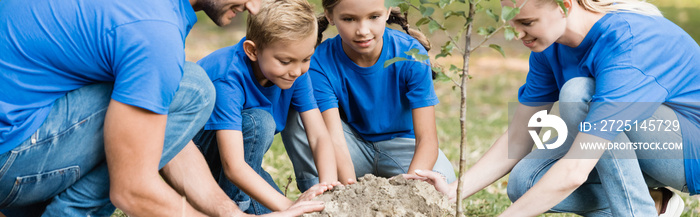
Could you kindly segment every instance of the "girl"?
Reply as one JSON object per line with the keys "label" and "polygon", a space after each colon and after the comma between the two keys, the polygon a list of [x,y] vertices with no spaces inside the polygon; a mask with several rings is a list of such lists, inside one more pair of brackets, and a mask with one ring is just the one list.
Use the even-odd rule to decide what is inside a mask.
{"label": "girl", "polygon": [[[324,13],[319,26],[319,41],[328,23],[337,27],[339,35],[322,43],[312,58],[310,73],[316,99],[336,150],[338,163],[338,174],[340,180],[345,184],[354,182],[355,178],[367,174],[389,177],[418,170],[435,170],[447,176],[449,181],[455,180],[454,171],[450,162],[438,148],[434,111],[433,106],[438,103],[431,78],[431,69],[426,63],[405,61],[384,68],[384,62],[394,57],[408,57],[404,52],[415,48],[426,54],[426,49],[417,40],[406,34],[387,28],[385,23],[399,23],[408,31],[407,21],[397,12],[386,7],[384,1],[368,0],[323,0]],[[299,189],[306,189],[318,182],[307,140],[303,136],[304,125],[298,121],[297,115],[290,115],[286,129],[281,135],[294,166]]]}
{"label": "girl", "polygon": [[[206,70],[216,89],[217,97],[213,113],[203,129],[195,136],[194,141],[206,157],[214,175],[225,192],[247,213],[262,214],[286,209],[295,204],[282,194],[270,175],[262,167],[263,154],[270,148],[275,134],[284,129],[290,106],[300,113],[302,120],[307,126],[305,134],[309,139],[320,173],[322,182],[337,184],[336,165],[332,146],[325,126],[313,96],[310,80],[306,72],[316,44],[316,22],[311,5],[306,0],[269,0],[264,1],[258,14],[248,17],[247,36],[236,45],[218,50],[197,62]],[[298,201],[307,200],[333,186],[320,185],[317,189],[304,193]]]}
{"label": "girl", "polygon": [[[516,215],[532,216],[545,212],[571,212],[587,216],[612,215],[619,216],[679,216],[683,210],[683,202],[678,195],[671,192],[665,186],[693,194],[700,193],[700,138],[700,103],[700,47],[687,33],[663,17],[655,6],[638,0],[564,0],[562,9],[552,0],[518,0],[515,5],[509,0],[501,2],[509,7],[522,6],[521,12],[509,22],[519,31],[520,40],[533,51],[530,57],[530,70],[526,83],[519,91],[519,104],[510,128],[475,165],[466,172],[462,193],[466,196],[473,194],[511,171],[507,193],[514,202],[502,215],[507,216]],[[551,109],[552,102],[559,100],[561,117],[568,127],[568,137],[561,147],[550,149],[539,147],[530,153],[534,140],[537,146],[543,145],[527,134],[528,125],[538,120],[538,112]],[[437,189],[455,196],[456,184],[448,185],[432,172],[417,173],[421,178],[434,183]],[[590,144],[603,144],[597,148],[591,148]]]}

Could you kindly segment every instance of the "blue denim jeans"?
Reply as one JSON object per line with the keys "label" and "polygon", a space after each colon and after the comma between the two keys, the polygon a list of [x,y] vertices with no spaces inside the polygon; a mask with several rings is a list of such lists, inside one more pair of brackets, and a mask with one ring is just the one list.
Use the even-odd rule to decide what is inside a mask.
{"label": "blue denim jeans", "polygon": [[[105,159],[103,135],[103,126],[105,114],[110,101],[113,83],[101,83],[86,86],[70,92],[56,100],[48,117],[37,131],[19,146],[0,156],[0,207],[6,216],[110,216],[116,210],[109,200],[109,177]],[[167,122],[163,153],[160,163],[161,168],[179,152],[203,125],[212,111],[215,99],[213,86],[204,71],[196,64],[187,61],[184,68],[184,75],[174,99],[170,106]]]}
{"label": "blue denim jeans", "polygon": [[[390,177],[401,174],[407,173],[415,151],[415,139],[411,138],[396,138],[388,140],[375,142],[366,141],[348,125],[344,121],[342,123],[346,141],[354,167],[356,176],[360,177],[366,174],[371,174],[383,177]],[[290,110],[288,119],[285,128],[281,134],[288,155],[293,165],[298,188],[303,192],[319,182],[317,169],[314,163],[313,157],[300,116],[296,111]],[[451,163],[440,149],[438,158],[433,168],[433,170],[446,176],[448,182],[450,183],[456,180],[455,172]]]}
{"label": "blue denim jeans", "polygon": [[[639,149],[635,150],[614,151],[607,149],[589,176],[586,182],[565,199],[549,211],[558,212],[574,213],[585,216],[657,216],[654,203],[649,194],[648,187],[655,187],[668,186],[681,190],[686,189],[683,155],[682,150],[652,150]],[[545,150],[535,149],[517,164],[511,171],[507,188],[509,198],[513,201],[517,200],[541,178],[549,169],[555,163],[564,156],[571,146],[575,136],[579,131],[578,126],[587,116],[590,102],[595,91],[595,82],[592,78],[580,77],[569,80],[562,88],[560,95],[560,115],[568,127],[569,135],[563,146],[553,150]],[[612,142],[682,142],[680,131],[649,131],[645,132],[630,130],[618,135]],[[675,112],[665,105],[661,105],[649,120],[677,120]]]}
{"label": "blue denim jeans", "polygon": [[[241,111],[242,123],[242,131],[244,146],[244,156],[246,163],[274,188],[281,194],[283,194],[269,173],[262,168],[263,155],[269,150],[274,139],[276,124],[271,114],[266,111],[259,109],[245,109]],[[216,135],[216,130],[202,130],[194,137],[194,142],[203,154],[215,178],[220,186],[229,197],[236,202],[241,210],[250,214],[264,214],[269,213],[272,211],[251,198],[231,182],[227,178],[223,170]]]}

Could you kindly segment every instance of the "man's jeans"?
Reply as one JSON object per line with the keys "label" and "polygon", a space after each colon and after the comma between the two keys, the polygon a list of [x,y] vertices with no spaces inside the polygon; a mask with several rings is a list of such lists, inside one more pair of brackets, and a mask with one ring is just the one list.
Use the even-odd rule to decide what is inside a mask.
{"label": "man's jeans", "polygon": [[[105,159],[103,135],[103,126],[105,114],[110,101],[113,83],[101,83],[86,86],[70,92],[56,100],[48,117],[36,132],[19,146],[8,152],[0,155],[0,206],[6,216],[37,216],[41,215],[46,216],[110,216],[115,210],[109,199],[109,176]],[[202,68],[192,62],[186,62],[182,81],[169,109],[163,153],[160,162],[161,168],[184,147],[207,120],[212,110],[215,98],[213,86]]]}
{"label": "man's jeans", "polygon": [[[681,190],[686,189],[683,155],[682,150],[639,150],[613,151],[607,150],[600,159],[595,168],[590,174],[587,181],[564,200],[550,210],[552,212],[561,212],[574,213],[585,216],[657,216],[654,203],[649,194],[648,187],[655,187],[668,186]],[[595,82],[592,78],[580,77],[569,80],[562,88],[560,95],[560,115],[568,127],[569,136],[563,146],[553,150],[543,150],[537,149],[530,153],[515,166],[510,174],[507,190],[510,199],[514,201],[521,197],[530,188],[568,151],[572,144],[575,136],[579,131],[579,123],[585,119],[588,113],[589,105],[595,90]],[[618,135],[612,142],[682,142],[680,131],[627,131]],[[675,112],[665,105],[661,105],[649,120],[677,120]]]}
{"label": "man's jeans", "polygon": [[[375,142],[366,141],[348,125],[343,121],[343,128],[346,141],[354,167],[356,176],[360,177],[366,174],[372,174],[383,177],[390,177],[401,174],[407,173],[415,151],[415,139],[411,138],[396,138],[388,140]],[[317,169],[314,163],[313,157],[299,113],[291,109],[289,115],[285,129],[281,134],[287,153],[294,167],[297,185],[299,189],[303,192],[319,182]],[[438,158],[433,168],[433,170],[446,176],[448,182],[450,183],[456,180],[454,170],[450,162],[441,150],[439,150]]]}
{"label": "man's jeans", "polygon": [[[241,112],[245,162],[275,189],[282,194],[280,190],[269,173],[265,171],[262,167],[263,156],[269,149],[274,139],[276,124],[272,116],[266,111],[259,109],[244,109]],[[216,130],[202,130],[192,139],[204,155],[216,180],[227,195],[238,204],[239,208],[249,214],[264,214],[269,213],[272,211],[251,198],[240,189],[233,184],[226,176],[222,166],[216,134]]]}

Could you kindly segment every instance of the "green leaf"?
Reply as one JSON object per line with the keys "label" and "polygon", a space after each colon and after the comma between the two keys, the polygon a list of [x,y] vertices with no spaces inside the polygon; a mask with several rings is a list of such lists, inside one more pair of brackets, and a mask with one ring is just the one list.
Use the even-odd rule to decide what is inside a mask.
{"label": "green leaf", "polygon": [[411,56],[417,61],[421,61],[419,62],[425,61],[429,59],[429,56],[424,54],[418,54]]}
{"label": "green leaf", "polygon": [[462,69],[458,67],[455,65],[451,65],[450,69],[449,70],[449,71],[454,73],[457,74],[462,72]]}
{"label": "green leaf", "polygon": [[423,4],[436,4],[428,0],[420,0],[420,3]]}
{"label": "green leaf", "polygon": [[459,16],[467,18],[466,17],[466,13],[463,11],[455,11],[447,10],[449,11],[445,11],[444,14],[445,19],[447,19],[454,16]]}
{"label": "green leaf", "polygon": [[490,35],[494,33],[496,30],[496,28],[491,26],[487,28],[483,27],[479,27],[477,31],[477,34],[484,36]]}
{"label": "green leaf", "polygon": [[416,22],[415,26],[416,25],[418,27],[422,25],[426,24],[430,22],[430,19],[425,17],[424,17],[420,19]]}
{"label": "green leaf", "polygon": [[460,2],[464,4],[466,4],[466,0],[457,0]]}
{"label": "green leaf", "polygon": [[497,51],[505,58],[505,53],[501,46],[500,46],[496,44],[491,44],[488,46],[496,50]]}
{"label": "green leaf", "polygon": [[442,28],[440,26],[436,21],[432,20],[431,21],[428,25],[428,29],[430,34],[431,34],[435,31]]}
{"label": "green leaf", "polygon": [[499,21],[499,17],[498,15],[494,13],[492,9],[487,9],[486,12],[488,16],[492,18],[497,22]]}
{"label": "green leaf", "polygon": [[506,40],[512,40],[516,38],[517,38],[519,33],[511,26],[506,26],[504,29],[504,36]]}
{"label": "green leaf", "polygon": [[423,17],[427,17],[430,16],[434,13],[435,9],[431,7],[426,7],[422,5],[421,5],[419,9],[421,13],[421,14]]}
{"label": "green leaf", "polygon": [[446,8],[444,7],[452,3],[455,0],[441,0],[438,2],[438,6],[442,9]]}
{"label": "green leaf", "polygon": [[404,0],[385,0],[385,6],[388,7],[395,7],[399,5],[399,4],[406,3],[406,1]]}
{"label": "green leaf", "polygon": [[449,81],[452,79],[445,74],[441,72],[439,74],[438,72],[435,80],[443,82]]}
{"label": "green leaf", "polygon": [[501,17],[504,21],[508,21],[512,19],[520,12],[520,8],[514,8],[507,6],[503,6],[502,8],[502,12]]}
{"label": "green leaf", "polygon": [[419,53],[420,51],[419,49],[415,48],[412,49],[403,53],[407,54],[405,55],[413,56]]}
{"label": "green leaf", "polygon": [[407,12],[410,8],[410,5],[407,3],[402,3],[397,6],[400,8],[400,9],[402,13],[403,13]]}
{"label": "green leaf", "polygon": [[484,10],[484,7],[480,4],[476,4],[475,7],[475,13],[478,13]]}
{"label": "green leaf", "polygon": [[384,69],[385,68],[396,62],[403,61],[407,61],[408,59],[401,57],[395,57],[391,59],[385,61],[384,65]]}

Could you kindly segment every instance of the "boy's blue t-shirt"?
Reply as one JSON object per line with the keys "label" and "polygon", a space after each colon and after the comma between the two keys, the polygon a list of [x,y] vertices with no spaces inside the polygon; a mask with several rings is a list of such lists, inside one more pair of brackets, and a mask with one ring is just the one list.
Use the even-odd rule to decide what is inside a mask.
{"label": "boy's blue t-shirt", "polygon": [[[553,102],[558,100],[559,90],[567,80],[573,77],[583,76],[594,77],[596,84],[596,88],[586,122],[603,126],[605,120],[633,120],[641,121],[650,117],[662,103],[675,111],[679,121],[683,140],[686,180],[691,194],[700,194],[700,46],[682,29],[663,17],[647,16],[633,13],[613,12],[606,15],[595,24],[578,47],[573,48],[556,43],[540,53],[532,53],[530,57],[530,69],[526,83],[519,90],[519,101],[525,104],[540,102]],[[587,133],[611,140],[621,132],[614,130],[594,130]],[[639,102],[657,102],[655,103],[637,103]]]}
{"label": "boy's blue t-shirt", "polygon": [[428,54],[419,42],[410,36],[397,30],[386,28],[383,37],[383,45],[381,55],[376,63],[370,67],[360,67],[351,60],[343,50],[341,36],[328,39],[321,44],[313,55],[309,72],[313,83],[314,93],[320,110],[324,111],[331,108],[339,108],[344,120],[366,140],[371,141],[377,141],[388,140],[396,137],[415,138],[413,128],[412,109],[436,105],[439,101],[434,91],[431,69],[427,62],[401,61],[384,68],[384,61],[397,57],[412,58],[404,53],[414,48],[419,49],[421,54]]}
{"label": "boy's blue t-shirt", "polygon": [[90,84],[105,82],[114,82],[113,99],[126,104],[143,108],[159,114],[167,114],[169,105],[179,85],[185,60],[184,47],[185,38],[197,18],[189,2],[185,0],[146,1],[136,0],[109,1],[105,0],[87,0],[65,1],[43,0],[28,1],[20,0],[1,0],[0,5],[0,88],[0,153],[7,152],[31,136],[45,120],[55,100],[63,96],[68,92]]}
{"label": "boy's blue t-shirt", "polygon": [[217,96],[214,109],[204,128],[206,130],[233,130],[242,131],[242,123],[241,110],[246,109],[260,109],[269,112],[276,122],[276,134],[284,129],[290,105],[300,113],[317,108],[309,75],[305,73],[296,79],[291,88],[284,90],[275,85],[268,87],[262,87],[255,77],[252,67],[252,63],[243,50],[243,43],[247,38],[243,38],[238,44],[220,49],[210,54],[197,63],[204,68],[215,87]]}

